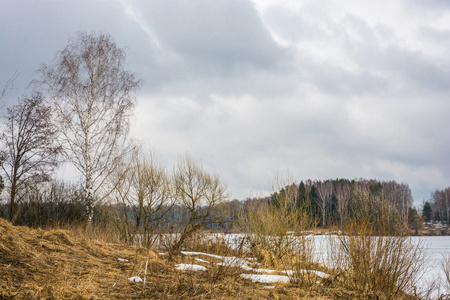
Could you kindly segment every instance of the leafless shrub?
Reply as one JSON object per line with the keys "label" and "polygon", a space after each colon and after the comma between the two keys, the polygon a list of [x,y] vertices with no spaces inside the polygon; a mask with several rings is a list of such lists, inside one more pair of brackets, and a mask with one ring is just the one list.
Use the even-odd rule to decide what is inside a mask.
{"label": "leafless shrub", "polygon": [[179,251],[187,239],[206,225],[221,221],[214,213],[216,206],[225,201],[228,197],[228,193],[227,189],[220,181],[218,175],[212,175],[205,171],[202,166],[193,159],[187,155],[186,158],[179,161],[175,168],[173,178],[174,191],[177,203],[185,210],[186,215],[186,219],[177,237],[177,239],[172,246],[171,252],[175,252]]}
{"label": "leafless shrub", "polygon": [[307,211],[306,207],[300,206],[296,203],[298,189],[288,180],[277,178],[273,188],[274,192],[271,197],[270,202],[255,202],[248,207],[246,213],[241,215],[240,222],[241,226],[246,233],[251,247],[252,254],[265,264],[282,270],[295,282],[304,284],[309,273],[304,271],[311,268],[313,259],[312,255],[313,241],[304,235],[304,231],[316,226],[317,222]]}
{"label": "leafless shrub", "polygon": [[110,177],[108,182],[112,191],[109,196],[110,202],[115,207],[114,214],[115,222],[119,230],[126,241],[131,244],[138,243],[147,247],[152,247],[157,237],[158,230],[165,217],[170,211],[174,204],[171,182],[164,168],[159,164],[153,153],[148,154],[143,152],[141,148],[136,148],[116,165],[116,169]]}
{"label": "leafless shrub", "polygon": [[[83,202],[84,195],[81,186],[60,181],[51,181],[38,184],[29,185],[27,192],[22,192],[23,196],[18,204],[17,215],[15,219],[15,224],[25,226],[36,227],[52,227],[58,224],[64,224],[82,222],[85,218],[85,212]],[[0,205],[1,209],[6,209],[5,205]],[[8,215],[5,212],[1,214]]]}
{"label": "leafless shrub", "polygon": [[[416,284],[423,271],[424,255],[424,245],[413,241],[404,227],[397,227],[392,235],[393,229],[387,227],[395,222],[396,213],[388,215],[391,210],[381,207],[375,219],[363,210],[358,213],[358,218],[348,220],[341,228],[342,234],[336,237],[330,237],[329,261],[334,270],[334,283],[344,285],[347,289],[358,291],[365,297],[380,297],[390,299],[404,298],[406,294],[413,295],[417,293]],[[361,201],[369,201],[369,198],[362,197]],[[361,203],[363,208],[370,204]]]}

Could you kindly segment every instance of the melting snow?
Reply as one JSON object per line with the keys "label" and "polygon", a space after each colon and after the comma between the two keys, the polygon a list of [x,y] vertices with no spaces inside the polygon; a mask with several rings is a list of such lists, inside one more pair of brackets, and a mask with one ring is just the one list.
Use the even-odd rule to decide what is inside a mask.
{"label": "melting snow", "polygon": [[136,276],[132,277],[127,279],[131,282],[135,282],[138,283],[143,281],[140,277]]}
{"label": "melting snow", "polygon": [[[219,265],[233,267],[238,267],[244,269],[242,270],[258,273],[275,273],[279,271],[273,270],[256,268],[252,268],[249,263],[255,263],[253,258],[242,258],[221,256],[217,255],[200,252],[196,252],[180,251],[184,255],[202,255],[212,257],[223,261],[216,264]],[[296,271],[290,270],[285,270],[281,273],[287,274],[285,275],[278,275],[256,274],[241,274],[241,277],[252,280],[253,282],[270,283],[277,282],[286,283],[297,274],[302,273],[300,274],[310,273],[322,278],[326,278],[330,276],[323,272],[318,271],[314,270],[300,270]],[[176,269],[181,270],[190,270],[194,271],[201,270],[208,270],[204,267],[199,265],[180,264],[176,265]],[[210,263],[206,261],[195,257],[196,260],[201,262]]]}
{"label": "melting snow", "polygon": [[175,269],[177,270],[181,270],[198,271],[207,271],[207,268],[200,265],[192,264],[177,264],[176,266],[175,264]]}
{"label": "melting snow", "polygon": [[290,281],[289,277],[284,275],[272,275],[254,274],[241,274],[240,276],[245,279],[249,279],[254,282],[265,283],[273,283],[278,282],[285,283],[289,283]]}
{"label": "melting snow", "polygon": [[200,252],[194,252],[182,251],[180,252],[184,255],[203,255],[215,258],[221,260],[222,260],[222,262],[217,264],[219,265],[231,267],[239,267],[245,269],[245,270],[254,271],[254,269],[248,266],[249,262],[249,260],[241,258],[234,257],[230,257],[222,256],[211,254]]}

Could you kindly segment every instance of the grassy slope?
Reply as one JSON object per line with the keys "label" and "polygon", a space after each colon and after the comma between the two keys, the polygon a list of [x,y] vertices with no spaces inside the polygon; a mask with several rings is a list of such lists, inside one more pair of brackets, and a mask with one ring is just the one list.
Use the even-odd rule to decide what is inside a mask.
{"label": "grassy slope", "polygon": [[59,230],[47,231],[30,229],[26,227],[15,227],[0,218],[0,287],[1,295],[5,298],[16,296],[18,298],[89,298],[93,297],[105,298],[123,295],[132,298],[139,293],[138,289],[127,282],[128,275],[133,271],[131,264],[126,265],[117,260],[118,257],[130,259],[135,259],[133,249],[122,246],[115,246],[90,242],[72,237],[65,231]]}
{"label": "grassy slope", "polygon": [[[251,283],[239,277],[243,270],[235,268],[225,269],[209,267],[208,272],[185,272],[175,271],[173,267],[175,263],[186,262],[187,257],[178,257],[172,262],[162,259],[150,251],[149,264],[147,270],[147,286],[144,293],[141,283],[132,283],[127,280],[132,276],[144,277],[144,271],[148,253],[142,249],[133,248],[125,245],[109,244],[61,230],[44,230],[13,226],[5,220],[0,219],[0,299],[170,299],[331,299],[320,295],[325,291],[303,290],[293,285],[277,284],[274,289],[266,289],[264,284]],[[118,258],[126,259],[130,262],[120,262]]]}

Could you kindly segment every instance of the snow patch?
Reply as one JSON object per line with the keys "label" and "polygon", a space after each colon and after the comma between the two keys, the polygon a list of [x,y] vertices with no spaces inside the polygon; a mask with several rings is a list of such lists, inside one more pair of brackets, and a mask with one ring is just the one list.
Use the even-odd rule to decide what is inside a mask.
{"label": "snow patch", "polygon": [[275,282],[284,283],[289,283],[290,281],[289,277],[284,275],[272,275],[254,274],[241,274],[240,276],[243,278],[248,279],[254,282],[265,283],[277,283]]}
{"label": "snow patch", "polygon": [[120,258],[118,258],[118,261],[123,262],[129,262],[129,260]]}
{"label": "snow patch", "polygon": [[132,277],[127,279],[131,282],[133,282],[138,283],[143,281],[140,277],[136,276]]}
{"label": "snow patch", "polygon": [[258,269],[250,268],[247,270],[253,271],[259,273],[275,273],[279,271],[267,269]]}
{"label": "snow patch", "polygon": [[248,266],[250,260],[241,258],[234,257],[230,257],[217,255],[200,252],[198,252],[180,251],[184,255],[202,255],[212,257],[217,259],[222,260],[222,262],[216,264],[218,265],[230,267],[239,267],[245,269],[243,270],[253,271],[254,269]]}
{"label": "snow patch", "polygon": [[175,264],[175,269],[178,270],[199,271],[207,271],[207,268],[203,266],[194,264],[177,264],[176,266]]}

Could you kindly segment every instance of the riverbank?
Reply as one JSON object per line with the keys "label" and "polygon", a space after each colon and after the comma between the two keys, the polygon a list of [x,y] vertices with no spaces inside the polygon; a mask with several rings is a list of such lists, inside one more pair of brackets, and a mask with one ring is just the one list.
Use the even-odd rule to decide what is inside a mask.
{"label": "riverbank", "polygon": [[[308,269],[289,272],[282,266],[269,268],[244,251],[230,248],[225,240],[213,242],[206,240],[199,240],[192,244],[189,252],[183,252],[172,255],[147,250],[113,242],[106,234],[91,229],[45,230],[14,226],[0,218],[0,298],[5,299],[206,299],[356,299],[378,296],[376,291],[365,291],[343,288],[340,281],[346,274],[338,274],[320,264],[311,265]],[[402,294],[402,299],[418,299],[418,298]]]}

